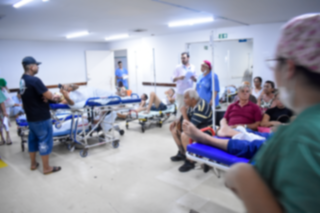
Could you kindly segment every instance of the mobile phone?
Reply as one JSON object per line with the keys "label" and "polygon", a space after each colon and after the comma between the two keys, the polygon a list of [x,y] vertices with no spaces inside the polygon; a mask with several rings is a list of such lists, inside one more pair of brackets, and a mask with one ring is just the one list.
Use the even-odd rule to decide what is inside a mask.
{"label": "mobile phone", "polygon": [[58,88],[61,89],[62,87],[62,85],[60,84],[58,84]]}

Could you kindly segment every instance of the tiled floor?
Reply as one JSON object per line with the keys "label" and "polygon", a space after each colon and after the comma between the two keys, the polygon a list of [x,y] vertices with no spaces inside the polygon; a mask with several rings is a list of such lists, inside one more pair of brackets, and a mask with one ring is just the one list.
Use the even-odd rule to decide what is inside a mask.
{"label": "tiled floor", "polygon": [[[91,149],[87,158],[80,157],[78,149],[70,153],[63,144],[56,143],[50,160],[52,165],[62,166],[62,172],[46,176],[42,175],[41,170],[30,171],[28,152],[21,152],[20,141],[16,134],[16,127],[12,122],[12,137],[15,143],[11,146],[0,146],[0,156],[9,166],[0,169],[0,213],[7,213],[25,212],[30,213],[62,213],[67,212],[86,213],[188,213],[192,210],[201,213],[226,213],[245,212],[242,204],[229,190],[224,187],[223,179],[219,179],[211,172],[205,174],[199,168],[187,173],[181,173],[177,170],[181,163],[172,163],[169,158],[178,152],[168,130],[169,125],[165,124],[162,128],[152,127],[142,134],[138,124],[130,124],[130,128],[121,139],[121,143],[119,149],[113,149],[110,144]],[[124,128],[124,122],[119,124]]]}

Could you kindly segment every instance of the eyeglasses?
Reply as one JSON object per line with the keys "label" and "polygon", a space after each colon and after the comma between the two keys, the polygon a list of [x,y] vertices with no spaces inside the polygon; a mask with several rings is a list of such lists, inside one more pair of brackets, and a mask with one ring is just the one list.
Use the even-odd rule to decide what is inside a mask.
{"label": "eyeglasses", "polygon": [[277,58],[275,59],[269,59],[265,61],[268,68],[272,70],[273,71],[275,71],[279,62],[285,62],[286,59],[282,58]]}

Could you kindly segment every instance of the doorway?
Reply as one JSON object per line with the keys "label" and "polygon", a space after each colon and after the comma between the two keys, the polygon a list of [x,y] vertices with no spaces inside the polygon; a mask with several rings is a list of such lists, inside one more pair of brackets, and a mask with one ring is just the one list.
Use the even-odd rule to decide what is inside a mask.
{"label": "doorway", "polygon": [[[115,50],[114,53],[114,66],[115,64],[114,70],[115,74],[118,68],[119,70],[119,62],[121,62],[122,66],[122,70],[126,70],[127,74],[128,75],[129,75],[128,66],[127,50]],[[129,90],[130,86],[130,84],[128,76],[127,79],[125,79],[127,82],[127,86]],[[115,85],[117,88],[117,79],[115,76]]]}

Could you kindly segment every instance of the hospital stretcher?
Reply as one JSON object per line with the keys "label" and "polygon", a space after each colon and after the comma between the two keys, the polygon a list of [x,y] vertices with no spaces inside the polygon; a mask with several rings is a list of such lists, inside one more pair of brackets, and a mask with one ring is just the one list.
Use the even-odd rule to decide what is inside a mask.
{"label": "hospital stretcher", "polygon": [[151,111],[147,114],[144,112],[138,112],[134,110],[129,110],[129,115],[126,121],[126,129],[129,129],[129,123],[138,120],[139,124],[141,125],[141,129],[142,133],[144,133],[147,126],[148,125],[155,124],[161,128],[163,123],[167,121],[173,113],[175,116],[177,112],[177,108],[175,104],[169,104],[171,105],[167,105],[167,109],[162,111]]}
{"label": "hospital stretcher", "polygon": [[[124,106],[127,104],[141,103],[141,99],[136,95],[132,95],[131,98],[123,100],[119,96],[114,96],[102,98],[89,98],[82,107],[74,107],[70,108],[68,105],[60,104],[51,104],[50,106],[52,114],[53,125],[57,129],[67,121],[71,120],[69,131],[61,132],[53,132],[54,139],[59,139],[60,142],[67,142],[67,146],[70,151],[74,151],[76,144],[81,147],[80,155],[85,158],[88,154],[88,149],[94,147],[106,144],[111,142],[114,148],[118,148],[120,139],[114,136],[114,131],[118,131],[122,136],[125,130],[121,130],[118,125],[114,124],[116,118],[115,113],[119,106]],[[17,119],[17,125],[24,130],[19,132],[22,139],[22,144],[26,143],[26,135],[24,132],[28,127],[27,120]],[[70,114],[64,118],[58,112],[62,110],[70,112]],[[88,144],[90,139],[92,143],[92,139],[96,139],[97,142]],[[98,134],[103,130],[103,134]],[[24,144],[23,149],[24,151]]]}
{"label": "hospital stretcher", "polygon": [[[231,165],[238,163],[249,163],[250,160],[245,158],[238,157],[230,154],[225,151],[218,148],[203,144],[195,142],[193,143],[191,139],[190,141],[190,145],[187,146],[187,149],[186,154],[187,158],[193,161],[204,164],[213,168],[214,171],[217,176],[220,177],[220,171],[227,171]],[[214,138],[215,133],[213,129],[209,128],[206,128],[201,130],[202,132],[210,130]]]}

